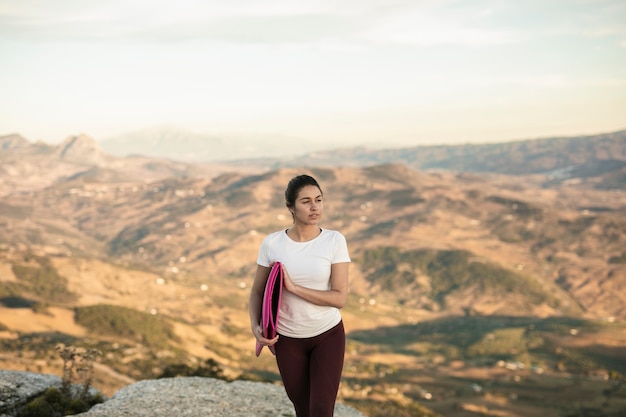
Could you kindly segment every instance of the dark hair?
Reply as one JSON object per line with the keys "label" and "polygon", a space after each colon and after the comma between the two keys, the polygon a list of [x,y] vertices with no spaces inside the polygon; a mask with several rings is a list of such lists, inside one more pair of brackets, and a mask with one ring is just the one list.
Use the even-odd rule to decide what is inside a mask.
{"label": "dark hair", "polygon": [[308,175],[303,174],[292,178],[289,182],[285,191],[285,202],[287,207],[290,208],[294,207],[296,199],[300,190],[306,186],[312,185],[316,187],[322,191],[317,181],[312,177]]}

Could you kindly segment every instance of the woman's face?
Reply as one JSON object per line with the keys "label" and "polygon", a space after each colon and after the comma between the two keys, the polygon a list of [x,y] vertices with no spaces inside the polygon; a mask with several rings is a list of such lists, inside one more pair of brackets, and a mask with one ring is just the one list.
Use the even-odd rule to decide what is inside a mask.
{"label": "woman's face", "polygon": [[321,218],[323,213],[323,198],[321,190],[317,187],[312,185],[307,185],[300,190],[296,199],[294,207],[292,208],[294,216],[294,222],[309,225],[316,225]]}

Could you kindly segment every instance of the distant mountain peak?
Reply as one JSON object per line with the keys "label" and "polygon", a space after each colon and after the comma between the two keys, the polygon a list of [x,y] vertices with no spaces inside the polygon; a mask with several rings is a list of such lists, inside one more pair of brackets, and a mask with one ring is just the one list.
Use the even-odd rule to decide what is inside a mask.
{"label": "distant mountain peak", "polygon": [[0,136],[0,151],[12,150],[14,149],[27,147],[30,144],[28,140],[18,134],[10,134],[8,135]]}
{"label": "distant mountain peak", "polygon": [[104,154],[98,143],[92,138],[83,134],[67,137],[59,146],[58,151],[59,155],[63,160],[76,163],[89,164],[99,164],[104,161]]}
{"label": "distant mountain peak", "polygon": [[272,134],[236,133],[198,133],[174,126],[164,125],[131,132],[99,141],[106,154],[117,156],[140,155],[189,162],[202,162],[239,160],[274,157],[283,157],[299,155],[319,149],[319,145],[315,142]]}

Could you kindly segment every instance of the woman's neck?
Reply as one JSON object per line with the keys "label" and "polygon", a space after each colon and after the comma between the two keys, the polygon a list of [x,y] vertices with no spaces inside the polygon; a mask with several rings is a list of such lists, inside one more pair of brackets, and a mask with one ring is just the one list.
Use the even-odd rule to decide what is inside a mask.
{"label": "woman's neck", "polygon": [[301,242],[305,242],[313,239],[318,236],[321,232],[321,228],[316,225],[311,225],[303,226],[293,225],[291,228],[287,229],[287,233],[290,238],[295,241]]}

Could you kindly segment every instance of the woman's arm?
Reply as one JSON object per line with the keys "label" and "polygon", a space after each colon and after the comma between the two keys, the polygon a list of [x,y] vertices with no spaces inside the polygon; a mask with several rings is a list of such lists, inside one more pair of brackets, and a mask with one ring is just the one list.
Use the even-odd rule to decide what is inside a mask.
{"label": "woman's arm", "polygon": [[264,338],[262,334],[261,321],[261,310],[266,283],[270,272],[270,268],[257,265],[254,281],[249,298],[249,311],[251,328],[252,332],[258,341],[263,345],[270,346],[276,343],[278,339],[278,336],[272,339]]}
{"label": "woman's arm", "polygon": [[317,290],[304,287],[294,284],[283,266],[284,278],[284,284],[285,290],[316,305],[342,308],[345,304],[349,287],[348,273],[349,267],[349,262],[336,263],[331,265],[330,290]]}

